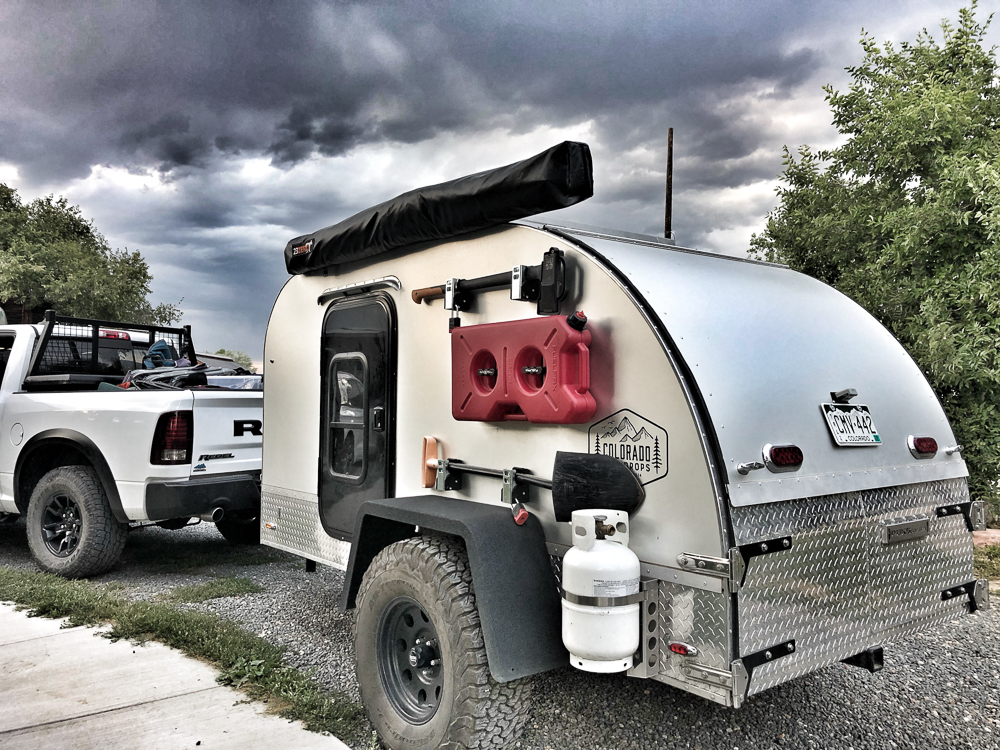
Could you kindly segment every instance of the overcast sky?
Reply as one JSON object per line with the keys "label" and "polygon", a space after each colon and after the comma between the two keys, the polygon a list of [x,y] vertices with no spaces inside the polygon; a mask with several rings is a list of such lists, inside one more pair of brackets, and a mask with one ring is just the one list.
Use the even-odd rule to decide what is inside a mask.
{"label": "overcast sky", "polygon": [[77,204],[114,246],[142,251],[154,274],[153,301],[179,303],[199,349],[240,348],[259,361],[271,305],[286,277],[281,252],[290,237],[321,228],[406,190],[516,161],[568,138],[590,143],[595,161],[595,197],[560,213],[567,220],[661,234],[667,127],[675,127],[674,228],[680,244],[741,255],[773,206],[784,145],[824,147],[837,141],[821,86],[847,87],[845,68],[862,60],[858,40],[863,27],[881,41],[912,40],[923,26],[939,37],[941,18],[956,19],[960,2],[912,0],[646,2],[409,2],[405,3],[180,1],[160,2],[5,0],[0,5],[0,181],[17,188],[25,200],[54,192]]}

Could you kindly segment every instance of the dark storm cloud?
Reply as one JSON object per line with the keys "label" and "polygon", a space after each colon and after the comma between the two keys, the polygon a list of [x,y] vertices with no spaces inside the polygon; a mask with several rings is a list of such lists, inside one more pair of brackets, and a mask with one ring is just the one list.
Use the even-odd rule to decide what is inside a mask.
{"label": "dark storm cloud", "polygon": [[1,11],[0,97],[14,106],[0,108],[0,159],[18,164],[27,179],[47,181],[86,174],[92,164],[149,165],[166,172],[177,167],[205,167],[215,153],[266,153],[278,164],[291,165],[312,155],[336,156],[371,141],[417,142],[447,130],[469,130],[501,124],[515,130],[594,118],[604,124],[600,134],[619,149],[648,140],[668,122],[686,127],[688,149],[721,159],[736,158],[756,148],[753,134],[715,110],[719,99],[735,88],[761,81],[780,95],[802,81],[817,65],[817,55],[808,49],[786,50],[789,29],[812,18],[793,4],[774,1],[750,4],[735,2],[698,12],[668,4],[401,4],[196,2],[152,4],[14,2]]}
{"label": "dark storm cloud", "polygon": [[[781,0],[640,3],[569,1],[352,3],[335,0],[231,0],[125,3],[109,0],[6,0],[0,3],[0,169],[13,165],[21,191],[65,193],[115,243],[140,249],[153,270],[156,301],[184,300],[185,320],[206,333],[197,339],[212,347],[242,348],[258,357],[268,310],[285,277],[280,251],[288,237],[318,228],[424,182],[420,166],[440,162],[434,181],[475,171],[466,158],[477,150],[475,170],[508,163],[550,144],[529,137],[531,152],[510,151],[518,137],[552,129],[586,130],[595,154],[596,195],[563,218],[656,233],[662,229],[663,175],[667,127],[675,128],[675,229],[685,244],[740,252],[774,201],[768,184],[781,169],[781,145],[808,142],[830,122],[817,88],[858,60],[857,37],[862,26],[899,29],[905,39],[958,7],[939,10],[927,0],[828,3]],[[124,168],[133,182],[90,174],[100,165]],[[240,172],[253,159],[267,159],[277,170]],[[484,134],[494,134],[498,143],[483,155]]]}

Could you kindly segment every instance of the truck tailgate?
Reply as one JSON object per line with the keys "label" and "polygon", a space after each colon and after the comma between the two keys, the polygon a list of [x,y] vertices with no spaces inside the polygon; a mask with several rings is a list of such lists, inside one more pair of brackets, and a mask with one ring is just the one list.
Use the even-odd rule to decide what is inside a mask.
{"label": "truck tailgate", "polygon": [[262,391],[192,391],[194,398],[194,434],[192,476],[199,476],[240,472],[259,472],[261,467],[263,395]]}

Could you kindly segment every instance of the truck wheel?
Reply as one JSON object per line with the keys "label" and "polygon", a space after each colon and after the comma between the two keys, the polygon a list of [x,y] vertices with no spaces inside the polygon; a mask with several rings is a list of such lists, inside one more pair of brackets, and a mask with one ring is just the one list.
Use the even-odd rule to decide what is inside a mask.
{"label": "truck wheel", "polygon": [[490,675],[468,559],[464,546],[451,538],[415,537],[390,545],[378,554],[364,575],[358,595],[354,632],[357,678],[367,715],[387,748],[507,748],[517,740],[527,718],[530,680],[497,683]]}
{"label": "truck wheel", "polygon": [[29,547],[36,562],[42,570],[69,578],[87,577],[105,572],[117,563],[125,545],[128,527],[115,518],[102,485],[93,469],[85,466],[67,466],[54,469],[43,476],[32,493],[26,518]]}
{"label": "truck wheel", "polygon": [[251,515],[244,516],[234,515],[227,515],[221,520],[216,522],[216,527],[226,540],[233,545],[260,545],[260,527],[259,512]]}

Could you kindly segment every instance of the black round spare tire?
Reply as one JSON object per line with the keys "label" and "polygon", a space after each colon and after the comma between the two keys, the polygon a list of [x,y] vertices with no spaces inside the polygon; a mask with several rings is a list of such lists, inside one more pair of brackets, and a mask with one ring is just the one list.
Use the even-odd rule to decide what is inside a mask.
{"label": "black round spare tire", "polygon": [[46,572],[69,578],[87,577],[106,572],[118,562],[126,542],[128,526],[115,518],[103,487],[94,470],[87,466],[66,466],[54,469],[43,476],[32,492],[26,518],[29,547],[38,566]]}
{"label": "black round spare tire", "polygon": [[531,682],[525,679],[500,684],[490,675],[466,549],[457,538],[413,537],[384,548],[367,569],[358,593],[354,632],[357,677],[365,710],[384,745],[392,750],[407,748],[508,748],[518,739],[527,717]]}

